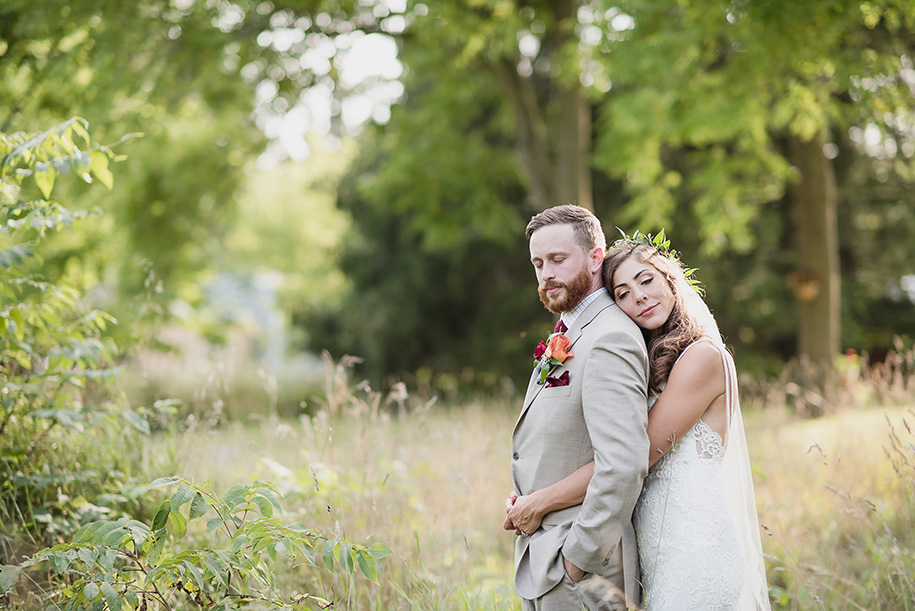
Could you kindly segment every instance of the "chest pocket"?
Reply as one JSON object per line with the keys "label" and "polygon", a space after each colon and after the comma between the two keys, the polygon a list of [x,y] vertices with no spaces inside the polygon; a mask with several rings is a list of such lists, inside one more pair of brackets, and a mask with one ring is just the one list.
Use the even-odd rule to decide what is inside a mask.
{"label": "chest pocket", "polygon": [[538,395],[537,401],[559,399],[571,396],[572,392],[572,385],[567,385],[565,386],[558,386],[543,388]]}

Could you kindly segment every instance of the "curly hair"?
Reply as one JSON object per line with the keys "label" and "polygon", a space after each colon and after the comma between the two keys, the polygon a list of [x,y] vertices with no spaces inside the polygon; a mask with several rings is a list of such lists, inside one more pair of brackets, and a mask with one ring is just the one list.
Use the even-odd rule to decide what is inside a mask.
{"label": "curly hair", "polygon": [[674,298],[674,304],[670,315],[665,323],[657,329],[650,331],[643,330],[646,339],[649,362],[649,390],[655,395],[660,393],[666,383],[675,362],[682,352],[692,343],[700,338],[704,333],[698,321],[693,317],[685,306],[685,300],[682,292],[688,285],[685,279],[683,267],[678,260],[668,257],[653,246],[629,243],[625,243],[610,250],[605,258],[602,271],[605,285],[613,296],[613,275],[622,263],[633,256],[640,262],[651,266],[665,278]]}

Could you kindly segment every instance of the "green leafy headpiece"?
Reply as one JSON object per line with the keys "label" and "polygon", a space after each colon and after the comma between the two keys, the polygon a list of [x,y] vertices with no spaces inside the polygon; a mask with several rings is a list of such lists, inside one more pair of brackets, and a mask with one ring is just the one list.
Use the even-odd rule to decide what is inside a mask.
{"label": "green leafy headpiece", "polygon": [[613,242],[612,248],[616,248],[624,246],[646,246],[654,248],[661,255],[673,261],[683,269],[684,276],[692,289],[701,295],[703,291],[699,285],[699,281],[694,275],[698,268],[685,268],[680,260],[679,254],[677,251],[670,248],[670,240],[666,238],[665,231],[663,228],[654,236],[650,233],[644,234],[637,229],[633,232],[631,236],[626,234],[623,230],[617,227],[622,237]]}

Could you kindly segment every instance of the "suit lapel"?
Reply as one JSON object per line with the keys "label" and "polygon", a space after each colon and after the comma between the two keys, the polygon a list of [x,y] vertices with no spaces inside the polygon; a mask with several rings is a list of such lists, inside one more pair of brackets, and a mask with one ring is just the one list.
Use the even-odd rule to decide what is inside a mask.
{"label": "suit lapel", "polygon": [[[565,334],[571,342],[572,348],[582,335],[584,328],[593,321],[600,312],[615,304],[606,290],[593,301],[578,317]],[[538,374],[535,366],[530,379],[521,412],[516,422],[516,428],[539,393],[545,388],[546,384],[537,384]],[[565,365],[561,365],[553,371],[553,375],[559,374],[565,369]]]}

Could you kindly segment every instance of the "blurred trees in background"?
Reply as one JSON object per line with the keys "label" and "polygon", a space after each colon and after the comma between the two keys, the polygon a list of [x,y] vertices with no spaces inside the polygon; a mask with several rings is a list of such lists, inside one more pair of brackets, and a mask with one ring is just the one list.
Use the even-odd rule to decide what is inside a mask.
{"label": "blurred trees in background", "polygon": [[[418,4],[399,56],[407,68],[406,98],[351,174],[340,199],[370,242],[351,249],[343,264],[369,317],[347,308],[334,314],[341,326],[331,330],[341,349],[376,350],[373,365],[387,372],[414,368],[436,355],[449,365],[470,364],[483,371],[503,367],[522,348],[518,338],[545,318],[538,314],[532,275],[517,260],[527,260],[522,230],[529,216],[546,205],[563,202],[555,181],[569,185],[573,171],[558,179],[561,168],[581,167],[589,174],[575,201],[594,207],[612,240],[615,226],[654,231],[664,226],[709,289],[708,298],[740,356],[782,361],[796,354],[829,364],[844,347],[882,350],[891,336],[915,331],[912,303],[899,288],[911,272],[911,202],[913,73],[910,41],[915,8],[906,3],[679,2],[502,2]],[[498,286],[499,306],[477,301],[481,286]],[[578,120],[569,98],[573,90],[589,107]],[[839,337],[843,283],[846,312],[844,338]],[[408,347],[420,335],[429,344],[413,355]],[[478,168],[471,162],[495,151],[502,154]],[[410,286],[394,270],[398,259],[412,281]],[[561,140],[584,125],[574,146]],[[451,322],[438,328],[426,323],[438,316]],[[450,288],[459,269],[464,288]],[[879,322],[875,309],[895,313]],[[386,262],[364,255],[384,251]],[[467,246],[486,255],[467,257]],[[497,222],[502,232],[489,237]]]}
{"label": "blurred trees in background", "polygon": [[[827,362],[845,348],[884,350],[896,334],[915,337],[912,189],[914,68],[911,43],[915,6],[903,1],[766,2],[547,0],[412,1],[314,0],[122,3],[111,0],[16,0],[0,5],[0,131],[33,130],[78,114],[88,119],[98,140],[137,131],[114,193],[91,193],[77,183],[59,187],[69,200],[107,211],[91,228],[46,241],[45,274],[76,283],[121,320],[119,343],[128,346],[149,334],[139,320],[178,299],[198,308],[203,299],[202,283],[223,271],[245,277],[273,270],[283,273],[279,302],[296,327],[298,347],[361,355],[372,378],[418,372],[421,383],[435,372],[476,372],[482,384],[494,384],[504,373],[524,382],[530,349],[551,324],[536,298],[523,230],[529,216],[550,205],[572,200],[594,208],[612,242],[616,226],[652,232],[664,227],[707,288],[709,302],[742,363],[769,368],[798,353]],[[396,44],[397,63],[370,67],[364,50]],[[305,140],[305,132],[324,132],[341,153]],[[359,151],[346,176],[339,178],[354,138]],[[264,168],[287,156],[300,161],[310,148],[309,162]],[[337,211],[330,205],[339,180]]]}

